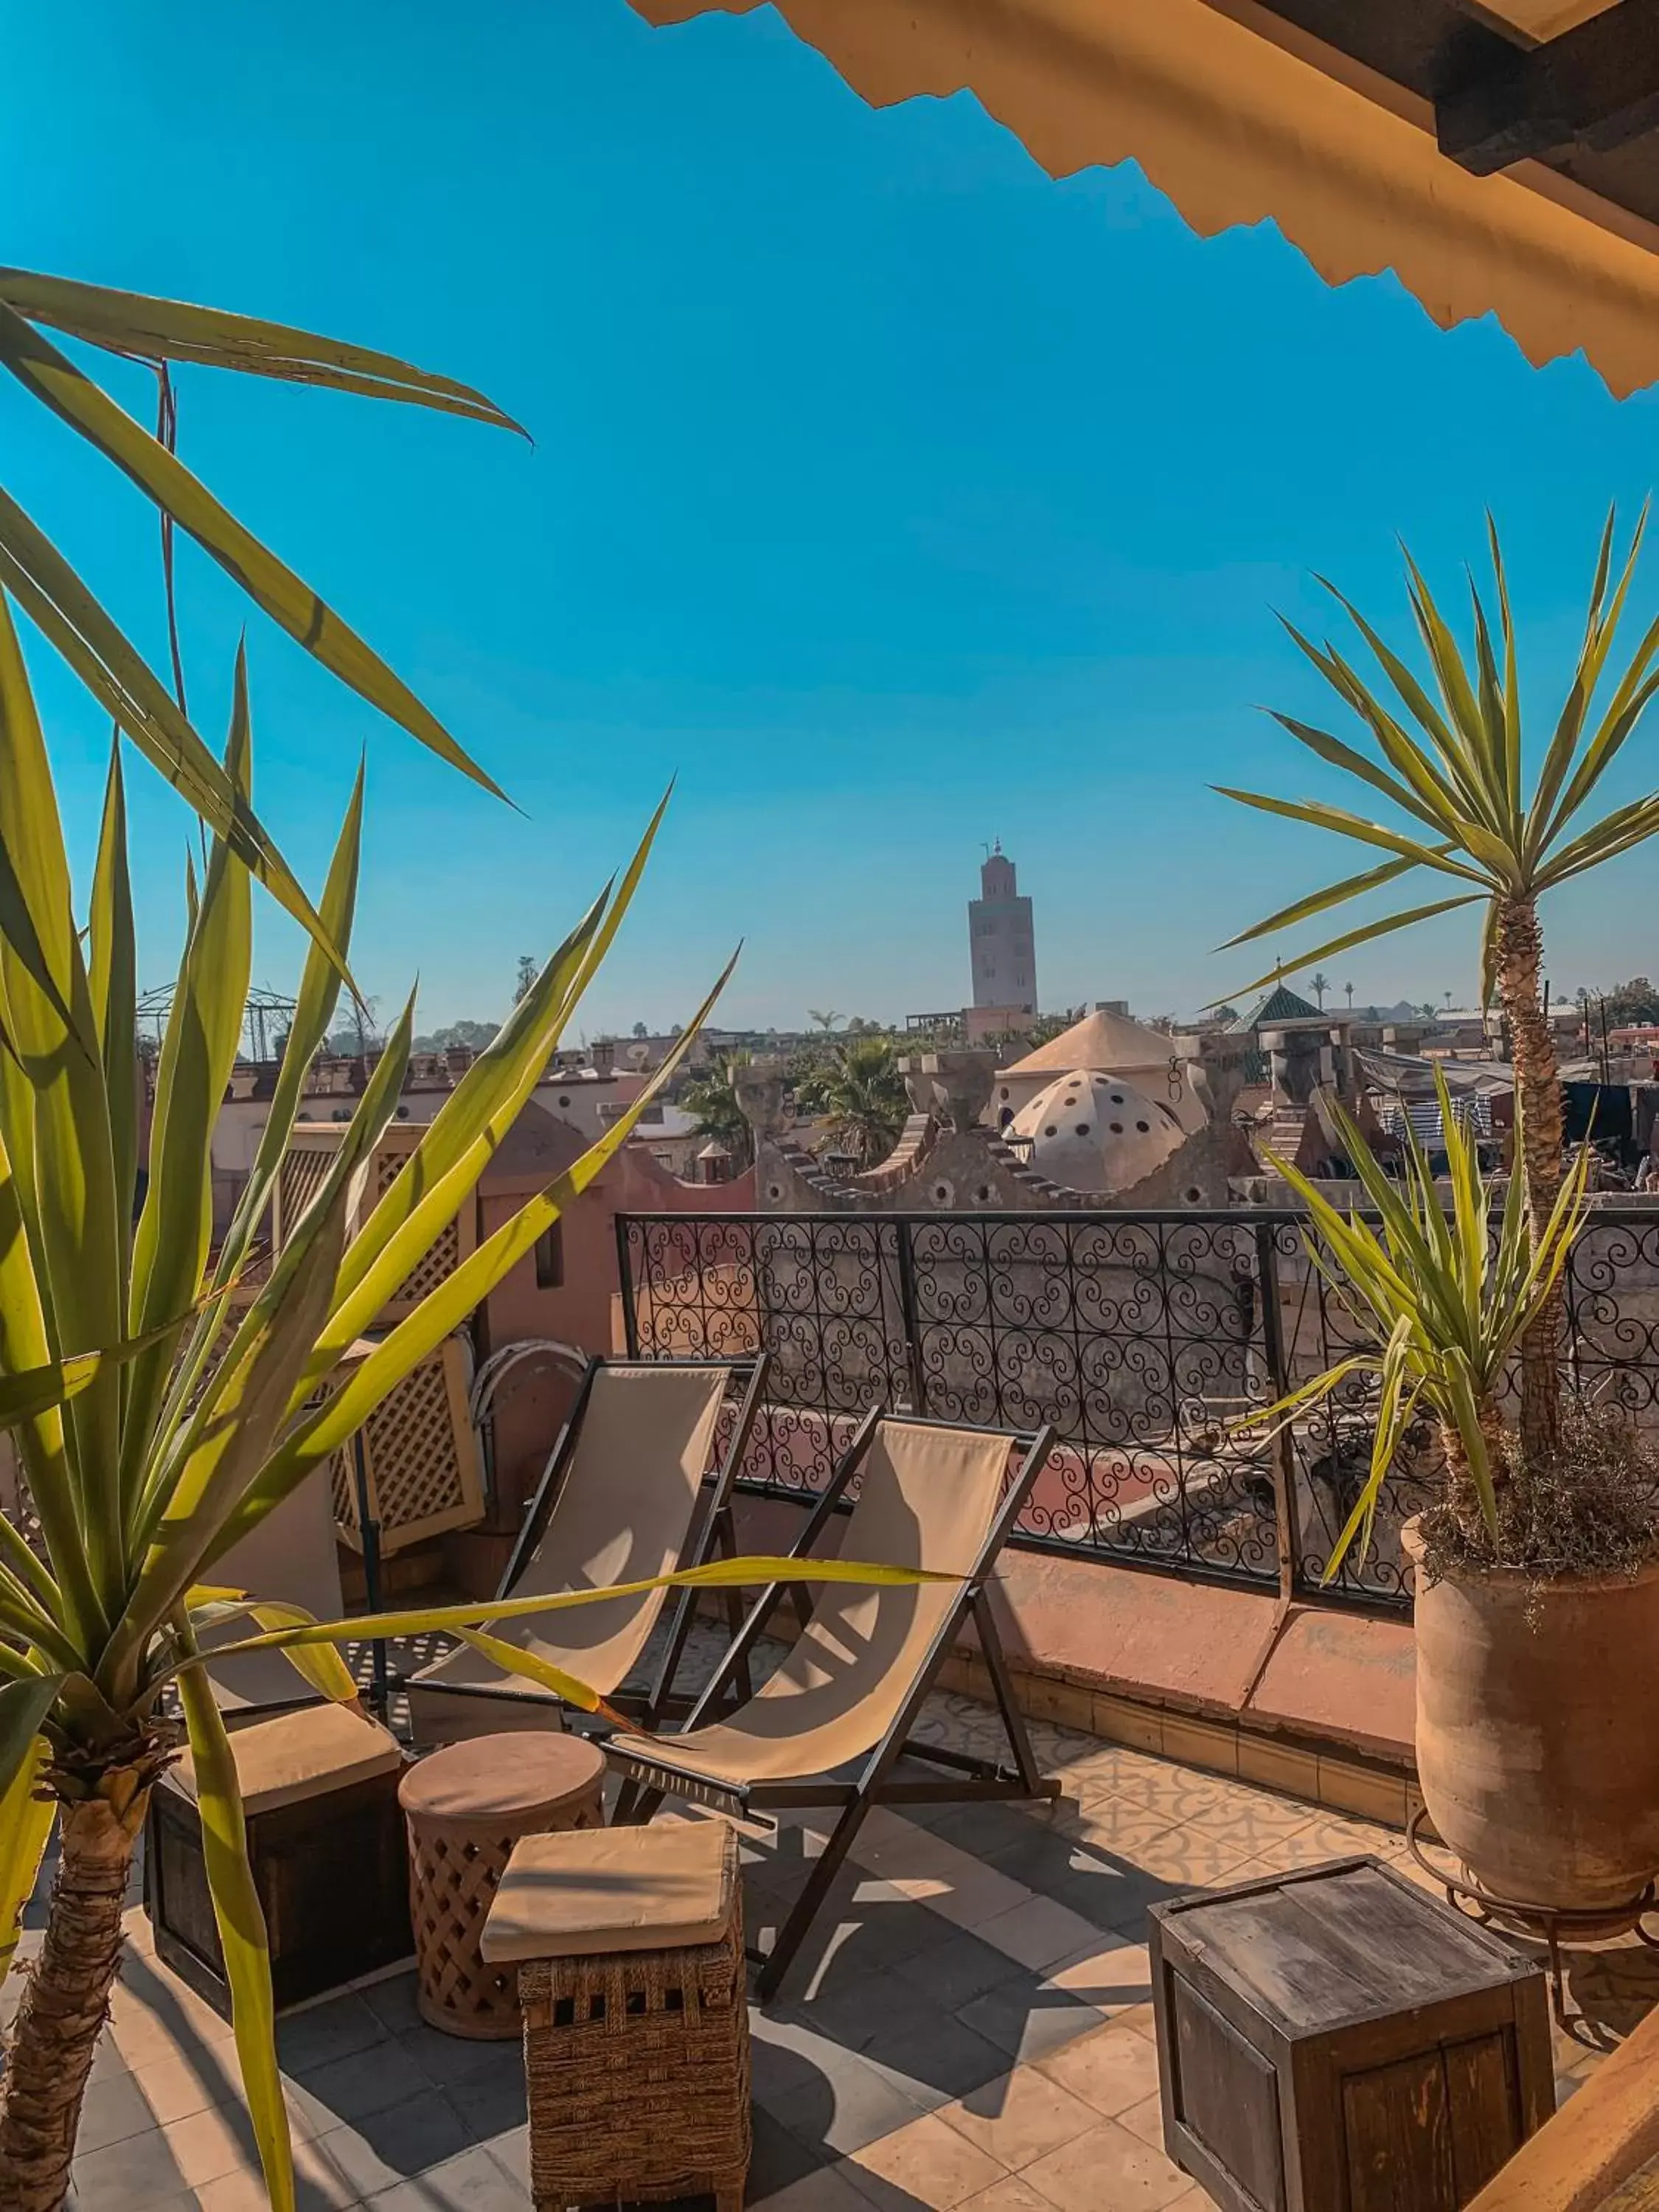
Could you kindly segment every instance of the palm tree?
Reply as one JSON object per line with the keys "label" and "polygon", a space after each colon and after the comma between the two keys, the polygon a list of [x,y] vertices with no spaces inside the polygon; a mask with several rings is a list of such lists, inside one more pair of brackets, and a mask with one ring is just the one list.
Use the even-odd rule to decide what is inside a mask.
{"label": "palm tree", "polygon": [[697,1132],[723,1144],[732,1155],[735,1169],[740,1170],[751,1164],[754,1155],[753,1132],[740,1103],[736,1080],[737,1070],[747,1064],[748,1055],[738,1053],[715,1061],[708,1073],[687,1086],[682,1102],[685,1109],[695,1117]]}
{"label": "palm tree", "polygon": [[1352,1011],[1355,990],[1355,987],[1352,981],[1348,981],[1343,986],[1346,994],[1349,1010],[1351,1016]]}
{"label": "palm tree", "polygon": [[[637,1118],[638,1103],[583,1158],[432,1292],[331,1396],[317,1396],[348,1342],[442,1229],[538,1079],[580,989],[603,957],[648,850],[555,954],[421,1141],[415,1164],[348,1243],[352,1187],[394,1114],[413,1039],[412,999],[391,1030],[326,1179],[246,1307],[235,1297],[267,1212],[305,1081],[337,1004],[358,882],[361,775],[337,848],[319,919],[332,955],[312,944],[272,1107],[240,1204],[215,1253],[207,1139],[238,1049],[249,976],[252,878],[227,839],[216,837],[198,887],[161,1048],[143,1201],[134,1212],[141,1153],[131,1067],[136,1008],[125,793],[118,744],[113,751],[84,932],[75,927],[70,871],[50,768],[15,630],[0,600],[0,848],[13,857],[13,894],[0,925],[0,981],[9,1060],[0,1093],[0,1304],[5,1316],[0,1421],[14,1431],[41,1534],[40,1553],[0,1521],[0,1933],[9,1934],[56,1817],[62,1844],[46,1938],[9,2044],[0,2114],[0,2201],[21,2212],[48,2212],[63,2200],[82,2093],[118,1960],[125,1872],[152,1786],[179,1744],[161,1696],[175,1684],[197,1767],[240,2057],[274,2203],[293,2203],[270,2026],[269,1960],[243,1847],[233,1765],[214,1699],[191,1667],[202,1630],[240,1615],[249,1633],[310,1626],[309,1617],[211,1585],[213,1561],[321,1468],[331,1427],[356,1426],[495,1282],[522,1239],[551,1222]],[[250,787],[251,738],[245,668],[239,655],[227,771],[238,793]],[[318,1641],[295,1660],[324,1695],[350,1698],[356,1687],[332,1650]]]}
{"label": "palm tree", "polygon": [[1324,994],[1331,986],[1328,978],[1321,971],[1316,971],[1310,979],[1310,988],[1315,996],[1317,1006],[1322,1011]]}
{"label": "palm tree", "polygon": [[827,1034],[833,1030],[843,1018],[836,1011],[823,1011],[809,1008],[809,1019]]}
{"label": "palm tree", "polygon": [[801,1102],[828,1121],[827,1139],[831,1146],[852,1154],[864,1169],[875,1165],[891,1151],[910,1112],[908,1100],[892,1046],[886,1039],[863,1038],[838,1044],[832,1056],[801,1085]]}
{"label": "palm tree", "polygon": [[[1493,606],[1471,579],[1473,657],[1461,650],[1415,563],[1406,555],[1411,611],[1432,672],[1435,696],[1357,609],[1329,585],[1382,670],[1393,699],[1372,690],[1333,644],[1316,645],[1287,623],[1292,639],[1363,726],[1364,749],[1285,714],[1273,717],[1308,750],[1386,800],[1395,817],[1385,823],[1325,803],[1228,791],[1244,805],[1328,830],[1383,858],[1279,911],[1231,942],[1241,945],[1334,908],[1423,871],[1451,882],[1451,894],[1358,926],[1311,949],[1304,959],[1316,961],[1437,915],[1477,905],[1482,909],[1482,1003],[1498,1000],[1507,1019],[1516,1081],[1528,1218],[1534,1250],[1541,1248],[1562,1183],[1562,1122],[1556,1051],[1540,994],[1541,939],[1537,902],[1545,893],[1643,842],[1659,827],[1659,792],[1650,792],[1586,823],[1583,812],[1658,689],[1659,620],[1650,624],[1595,712],[1643,540],[1646,511],[1613,577],[1614,516],[1610,514],[1601,536],[1582,643],[1565,698],[1534,771],[1527,766],[1514,626],[1497,530],[1488,519]],[[1559,1446],[1559,1297],[1534,1317],[1522,1346],[1522,1430],[1534,1464],[1543,1464]]]}

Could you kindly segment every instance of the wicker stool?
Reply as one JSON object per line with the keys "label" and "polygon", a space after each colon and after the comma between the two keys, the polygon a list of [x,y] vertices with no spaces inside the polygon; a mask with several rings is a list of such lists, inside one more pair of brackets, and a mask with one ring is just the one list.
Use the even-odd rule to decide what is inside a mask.
{"label": "wicker stool", "polygon": [[528,1838],[515,1849],[482,1938],[486,1959],[519,1969],[528,2100],[531,2185],[537,2212],[562,2212],[566,2206],[665,2200],[712,2192],[719,2212],[739,2212],[751,2144],[749,2023],[736,1833],[714,1819]]}
{"label": "wicker stool", "polygon": [[485,1964],[477,1942],[502,1872],[519,1838],[544,1832],[600,1826],[605,1759],[594,1745],[574,1735],[550,1732],[542,1735],[504,1734],[477,1738],[437,1752],[408,1770],[398,1791],[408,1826],[410,1904],[418,1970],[418,2009],[427,2022],[454,2036],[501,2040],[519,2034],[520,2023],[514,1972]]}

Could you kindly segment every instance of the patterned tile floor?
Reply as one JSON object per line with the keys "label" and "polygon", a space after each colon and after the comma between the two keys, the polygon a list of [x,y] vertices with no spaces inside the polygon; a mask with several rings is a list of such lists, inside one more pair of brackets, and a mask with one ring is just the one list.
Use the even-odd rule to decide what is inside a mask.
{"label": "patterned tile floor", "polygon": [[[778,2002],[754,2013],[755,2151],[749,2200],[778,2212],[1146,2212],[1211,2201],[1163,2156],[1144,1932],[1145,1908],[1155,1900],[1363,1850],[1410,1865],[1398,1833],[1036,1723],[1038,1755],[1066,1789],[1060,1805],[1039,1810],[999,1805],[872,1815],[817,1935]],[[404,2212],[499,2212],[528,2203],[524,2090],[517,2045],[459,2043],[418,2022],[407,1972],[289,2014],[280,2027],[304,2207]],[[226,2025],[156,1963],[137,1910],[128,1916],[132,1942],[83,2116],[73,2202],[80,2212],[240,2212],[264,2203]],[[1570,1995],[1589,2016],[1588,2043],[1559,2037],[1559,2093],[1566,2095],[1659,1995],[1659,1957],[1626,1943],[1573,1960]],[[800,1820],[744,1844],[749,1934],[774,1927],[821,1834]],[[994,1745],[994,1717],[967,1699],[942,1695],[929,1706],[924,1733],[968,1749]]]}

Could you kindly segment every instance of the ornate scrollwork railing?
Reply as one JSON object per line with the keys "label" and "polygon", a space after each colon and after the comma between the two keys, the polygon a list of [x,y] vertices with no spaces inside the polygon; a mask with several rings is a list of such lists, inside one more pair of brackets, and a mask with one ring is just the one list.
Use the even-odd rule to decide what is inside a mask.
{"label": "ornate scrollwork railing", "polygon": [[[671,1214],[618,1217],[618,1254],[625,1326],[636,1356],[718,1357],[764,1348],[773,1355],[768,1406],[755,1431],[744,1483],[785,1495],[817,1489],[856,1416],[876,1401],[962,1421],[1056,1426],[1060,1445],[1028,1504],[1017,1540],[1028,1545],[1393,1609],[1409,1603],[1397,1531],[1433,1493],[1438,1453],[1427,1427],[1410,1436],[1389,1476],[1371,1547],[1326,1580],[1327,1564],[1370,1462],[1371,1428],[1363,1377],[1271,1443],[1238,1432],[1239,1421],[1341,1357],[1358,1334],[1338,1290],[1309,1261],[1300,1217],[1284,1209],[1146,1213],[1068,1212],[954,1214]],[[1659,1210],[1600,1207],[1580,1235],[1567,1287],[1571,1382],[1659,1429]]]}

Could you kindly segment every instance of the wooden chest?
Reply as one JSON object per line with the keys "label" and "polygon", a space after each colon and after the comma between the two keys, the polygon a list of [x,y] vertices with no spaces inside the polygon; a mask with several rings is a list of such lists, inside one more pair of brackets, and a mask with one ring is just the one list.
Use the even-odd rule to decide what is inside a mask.
{"label": "wooden chest", "polygon": [[1376,1858],[1351,1859],[1153,1907],[1148,1917],[1166,2151],[1229,2212],[1458,2212],[1553,2110],[1553,2071],[1545,1978],[1533,1963]]}
{"label": "wooden chest", "polygon": [[[407,1958],[413,1951],[404,1825],[398,1802],[398,1773],[394,1770],[298,1802],[247,1813],[248,1853],[267,1929],[275,2002],[281,2009]],[[200,1818],[194,1801],[164,1778],[152,1796],[145,1844],[145,1902],[160,1959],[228,2018],[231,2002],[204,1858]]]}

